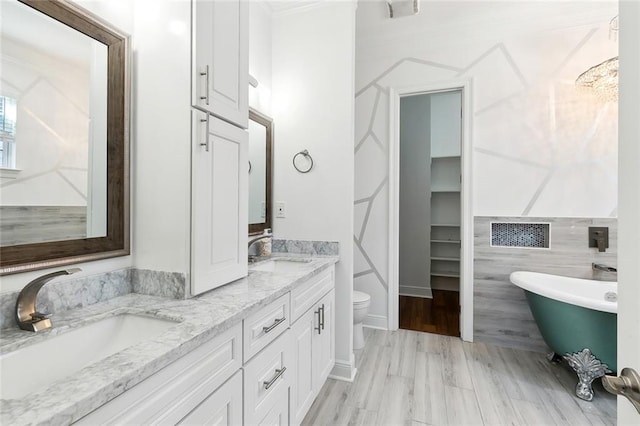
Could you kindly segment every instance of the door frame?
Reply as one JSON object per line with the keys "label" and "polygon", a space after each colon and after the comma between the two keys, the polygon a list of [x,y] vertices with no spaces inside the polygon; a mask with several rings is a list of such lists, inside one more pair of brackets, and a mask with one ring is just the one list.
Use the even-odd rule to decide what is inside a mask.
{"label": "door frame", "polygon": [[389,87],[389,130],[389,227],[388,231],[389,249],[388,255],[389,273],[388,296],[388,328],[393,331],[399,328],[399,179],[400,99],[407,96],[455,91],[462,91],[462,115],[461,168],[462,172],[461,193],[461,257],[460,280],[460,324],[461,338],[466,341],[473,342],[473,234],[472,187],[472,148],[471,141],[472,117],[471,113],[472,99],[472,80],[451,80],[442,82],[406,87]]}

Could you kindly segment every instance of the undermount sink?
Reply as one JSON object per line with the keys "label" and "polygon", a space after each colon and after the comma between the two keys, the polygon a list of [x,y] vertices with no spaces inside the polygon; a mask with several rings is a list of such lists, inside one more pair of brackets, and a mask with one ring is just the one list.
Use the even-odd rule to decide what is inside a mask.
{"label": "undermount sink", "polygon": [[0,356],[0,399],[16,399],[44,389],[57,380],[71,375],[91,364],[145,340],[153,338],[178,323],[174,321],[130,314],[120,314],[66,332],[18,349]]}
{"label": "undermount sink", "polygon": [[276,272],[295,272],[299,271],[307,265],[312,259],[301,259],[279,258],[275,258],[270,260],[256,264],[251,267],[251,270],[257,271]]}

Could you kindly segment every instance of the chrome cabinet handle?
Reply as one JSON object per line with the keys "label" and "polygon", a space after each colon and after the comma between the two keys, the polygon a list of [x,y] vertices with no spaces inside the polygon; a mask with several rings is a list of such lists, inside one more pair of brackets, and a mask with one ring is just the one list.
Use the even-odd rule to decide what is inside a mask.
{"label": "chrome cabinet handle", "polygon": [[319,309],[321,310],[321,320],[320,325],[323,331],[325,327],[325,306],[323,303],[322,305]]}
{"label": "chrome cabinet handle", "polygon": [[313,313],[318,315],[318,326],[313,328],[319,333],[317,334],[321,334],[322,327],[321,322],[322,324],[321,317],[321,311],[319,307],[317,311],[313,311],[315,312]]}
{"label": "chrome cabinet handle", "polygon": [[279,325],[286,320],[286,317],[281,317],[283,318],[276,319],[273,324],[267,327],[263,327],[263,331],[265,334],[271,331],[277,327]]}
{"label": "chrome cabinet handle", "polygon": [[208,125],[208,120],[206,119],[200,119],[201,124],[202,123],[206,123],[205,130],[205,141],[203,144],[202,142],[198,145],[203,146],[207,147],[205,148],[206,152],[209,152],[209,148],[210,148],[209,144]]}
{"label": "chrome cabinet handle", "polygon": [[209,105],[209,65],[206,65],[205,72],[200,72],[200,76],[204,76],[205,78],[205,87],[206,93],[205,91],[205,96],[200,96],[200,100],[205,100],[206,105]]}
{"label": "chrome cabinet handle", "polygon": [[263,382],[264,388],[268,389],[275,383],[277,379],[281,377],[286,370],[286,367],[283,366],[281,369],[276,369],[275,372],[276,373],[270,380],[266,381]]}

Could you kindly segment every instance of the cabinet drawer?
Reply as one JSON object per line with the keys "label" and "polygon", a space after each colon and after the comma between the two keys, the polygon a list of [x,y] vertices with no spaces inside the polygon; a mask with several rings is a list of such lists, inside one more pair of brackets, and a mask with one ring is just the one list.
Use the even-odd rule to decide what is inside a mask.
{"label": "cabinet drawer", "polygon": [[287,293],[249,317],[243,321],[244,333],[243,341],[244,343],[244,361],[245,363],[289,327],[289,317],[290,310],[289,293]]}
{"label": "cabinet drawer", "polygon": [[284,397],[288,403],[289,388],[292,382],[292,374],[294,374],[292,351],[291,333],[287,330],[244,366],[244,417],[246,425],[256,425],[266,418],[275,406],[280,406]]}
{"label": "cabinet drawer", "polygon": [[212,339],[188,354],[184,356],[86,416],[79,420],[77,424],[93,425],[98,424],[175,424],[189,413],[238,370],[242,366],[241,357],[242,332],[241,323]]}
{"label": "cabinet drawer", "polygon": [[225,425],[242,425],[242,388],[243,384],[242,375],[242,371],[238,371],[230,380],[210,395],[198,406],[184,418],[179,423],[179,425],[191,426],[212,425],[224,426]]}
{"label": "cabinet drawer", "polygon": [[318,301],[321,297],[334,288],[334,266],[324,271],[317,276],[312,278],[305,283],[297,287],[291,291],[291,322],[293,323]]}
{"label": "cabinet drawer", "polygon": [[[290,426],[289,415],[290,417],[289,408],[288,390],[284,387],[278,391],[278,395],[274,399],[275,403],[267,411],[264,417],[254,423],[255,425],[262,426]],[[253,423],[246,422],[247,426]]]}

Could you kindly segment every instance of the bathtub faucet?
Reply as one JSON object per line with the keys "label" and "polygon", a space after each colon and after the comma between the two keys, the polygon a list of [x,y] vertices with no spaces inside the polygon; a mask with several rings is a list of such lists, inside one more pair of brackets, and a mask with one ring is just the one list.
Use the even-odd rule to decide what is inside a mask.
{"label": "bathtub faucet", "polygon": [[594,263],[592,263],[592,269],[594,270],[598,270],[608,272],[612,272],[616,273],[617,271],[617,269],[615,268],[600,264]]}

